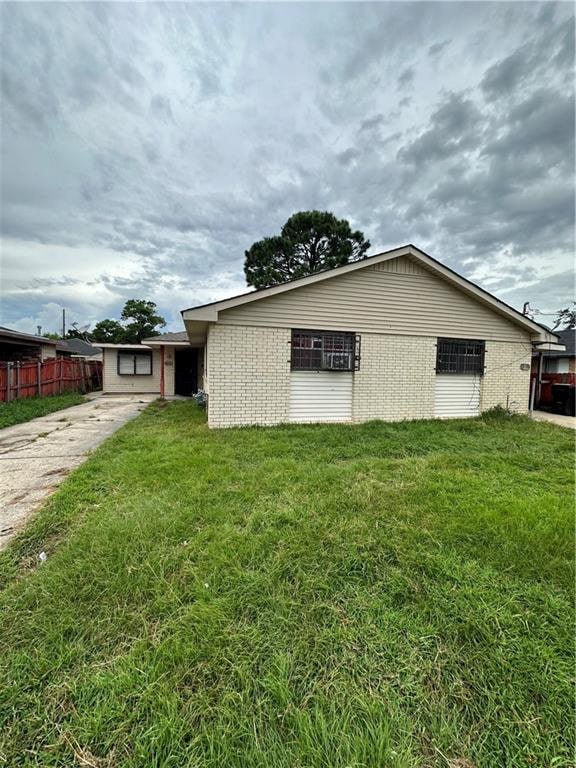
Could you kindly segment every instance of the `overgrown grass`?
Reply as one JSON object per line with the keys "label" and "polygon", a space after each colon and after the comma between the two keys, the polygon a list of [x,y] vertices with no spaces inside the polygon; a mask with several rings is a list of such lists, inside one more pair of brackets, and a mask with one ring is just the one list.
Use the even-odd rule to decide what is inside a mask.
{"label": "overgrown grass", "polygon": [[[370,768],[439,766],[489,768],[573,765],[573,443],[569,431],[521,418],[344,426],[294,426],[209,432],[194,404],[158,402],[112,438],[66,482],[18,540],[1,556],[0,633],[0,752],[8,766],[105,766],[117,768]],[[48,562],[38,566],[35,555],[45,548]]]}
{"label": "overgrown grass", "polygon": [[73,392],[58,395],[39,397],[21,398],[8,403],[0,402],[0,429],[20,423],[29,421],[37,417],[44,416],[56,411],[80,404],[85,401],[85,397],[79,393]]}

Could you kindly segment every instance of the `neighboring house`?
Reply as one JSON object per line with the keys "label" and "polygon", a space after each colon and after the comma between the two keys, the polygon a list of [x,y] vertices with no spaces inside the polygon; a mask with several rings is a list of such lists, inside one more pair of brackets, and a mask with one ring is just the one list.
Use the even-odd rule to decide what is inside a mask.
{"label": "neighboring house", "polygon": [[36,360],[42,361],[57,356],[57,349],[60,342],[40,336],[23,333],[0,326],[0,361],[5,362],[27,361]]}
{"label": "neighboring house", "polygon": [[551,349],[546,343],[534,351],[532,359],[532,379],[534,403],[540,409],[550,409],[573,416],[576,408],[575,399],[576,375],[576,330],[555,331],[562,349]]}
{"label": "neighboring house", "polygon": [[528,409],[530,366],[533,343],[557,343],[557,336],[416,248],[408,245],[330,270],[257,291],[182,311],[187,334],[164,334],[138,346],[104,345],[104,391],[156,392],[167,395],[178,391],[179,367],[188,382],[182,394],[201,387],[208,393],[208,425],[214,427],[291,422],[357,422],[375,419],[391,420],[473,416],[498,405],[522,412]]}
{"label": "neighboring house", "polygon": [[199,345],[191,345],[187,332],[167,333],[144,340],[142,344],[101,344],[104,356],[103,379],[103,391],[110,393],[156,393],[163,396],[183,395],[188,397],[202,387],[203,363],[203,352]]}
{"label": "neighboring house", "polygon": [[89,360],[102,360],[103,356],[101,348],[83,340],[78,338],[71,338],[59,342],[57,347],[58,353],[68,355],[73,358],[81,358]]}
{"label": "neighboring house", "polygon": [[561,345],[565,347],[565,351],[550,351],[544,350],[542,353],[543,373],[576,373],[576,330],[563,330],[561,331],[555,331]]}

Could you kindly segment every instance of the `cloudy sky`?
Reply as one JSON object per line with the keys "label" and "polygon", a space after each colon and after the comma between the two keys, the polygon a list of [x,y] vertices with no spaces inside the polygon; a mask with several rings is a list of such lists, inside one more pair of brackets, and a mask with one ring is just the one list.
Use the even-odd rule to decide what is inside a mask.
{"label": "cloudy sky", "polygon": [[2,227],[0,324],[30,332],[58,330],[62,306],[79,325],[118,315],[127,297],[156,300],[172,330],[180,327],[179,309],[243,291],[243,253],[256,239],[276,233],[293,211],[317,208],[347,218],[372,241],[371,253],[412,242],[518,308],[525,301],[549,313],[573,300],[574,206],[574,17],[571,3],[417,3],[211,4],[37,3],[2,3],[2,120],[1,211]]}

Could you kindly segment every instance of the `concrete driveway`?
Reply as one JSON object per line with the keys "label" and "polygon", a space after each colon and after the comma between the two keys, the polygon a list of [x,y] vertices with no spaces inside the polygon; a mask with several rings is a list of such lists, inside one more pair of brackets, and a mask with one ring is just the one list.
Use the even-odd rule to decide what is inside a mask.
{"label": "concrete driveway", "polygon": [[576,417],[552,413],[544,411],[534,410],[532,413],[532,418],[539,421],[545,421],[568,428],[576,429]]}
{"label": "concrete driveway", "polygon": [[95,448],[124,424],[139,414],[157,395],[98,395],[90,397],[89,402],[53,413],[22,424],[0,430],[0,550],[22,526],[43,500],[53,492],[71,470],[85,461],[89,451]]}

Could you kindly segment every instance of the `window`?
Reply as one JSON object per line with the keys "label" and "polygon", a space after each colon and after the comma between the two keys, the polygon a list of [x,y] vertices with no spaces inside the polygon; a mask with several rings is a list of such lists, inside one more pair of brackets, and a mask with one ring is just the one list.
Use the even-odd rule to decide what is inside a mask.
{"label": "window", "polygon": [[360,337],[350,332],[338,332],[293,330],[291,344],[291,370],[317,370],[352,371],[359,369],[360,353]]}
{"label": "window", "polygon": [[117,360],[117,371],[119,375],[152,375],[152,351],[118,351]]}
{"label": "window", "polygon": [[437,352],[436,373],[447,374],[473,374],[482,375],[484,371],[484,360],[485,342],[478,340],[439,338],[437,344]]}
{"label": "window", "polygon": [[547,373],[569,373],[569,358],[563,358],[559,357],[555,358],[549,357],[544,359],[544,371]]}

